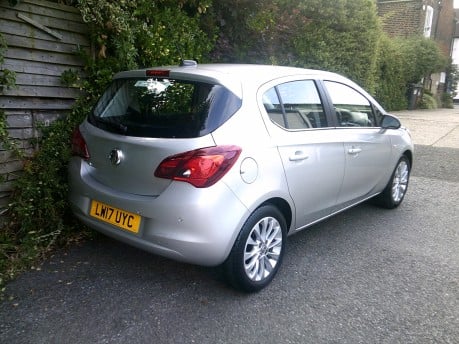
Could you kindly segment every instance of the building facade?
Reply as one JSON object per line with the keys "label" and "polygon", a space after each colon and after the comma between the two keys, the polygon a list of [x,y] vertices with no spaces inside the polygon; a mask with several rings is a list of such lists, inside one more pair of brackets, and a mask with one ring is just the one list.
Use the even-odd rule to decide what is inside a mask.
{"label": "building facade", "polygon": [[[396,37],[408,37],[416,35],[422,35],[435,41],[446,56],[451,56],[454,62],[455,56],[454,50],[459,54],[459,39],[455,45],[456,29],[456,17],[453,0],[378,0],[377,2],[379,15],[382,19],[383,29],[389,36]],[[432,74],[429,80],[424,80],[424,88],[429,89],[433,94],[440,95],[445,89],[446,77],[446,73]],[[459,63],[459,56],[458,54],[457,59]]]}

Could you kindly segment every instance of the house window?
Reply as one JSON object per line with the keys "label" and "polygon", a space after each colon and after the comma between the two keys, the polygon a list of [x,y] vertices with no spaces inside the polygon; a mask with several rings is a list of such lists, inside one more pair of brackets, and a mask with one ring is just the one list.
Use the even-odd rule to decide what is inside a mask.
{"label": "house window", "polygon": [[432,28],[433,18],[434,9],[430,6],[426,6],[426,10],[424,28],[424,37],[429,38],[431,37]]}

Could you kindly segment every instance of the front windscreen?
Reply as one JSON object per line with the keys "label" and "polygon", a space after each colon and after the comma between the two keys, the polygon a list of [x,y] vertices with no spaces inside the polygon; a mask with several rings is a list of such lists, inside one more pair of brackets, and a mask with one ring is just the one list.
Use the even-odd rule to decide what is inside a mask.
{"label": "front windscreen", "polygon": [[151,78],[144,78],[140,79],[115,79],[99,100],[89,118],[90,123],[104,130],[129,136],[160,138],[189,138],[203,136],[215,130],[237,111],[241,105],[241,99],[224,87],[220,85],[169,79]]}

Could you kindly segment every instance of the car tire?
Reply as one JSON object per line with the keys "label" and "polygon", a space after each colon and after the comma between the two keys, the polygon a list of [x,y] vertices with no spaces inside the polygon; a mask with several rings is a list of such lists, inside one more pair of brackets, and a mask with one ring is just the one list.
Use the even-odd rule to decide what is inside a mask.
{"label": "car tire", "polygon": [[277,208],[271,205],[264,205],[253,212],[243,226],[234,244],[229,256],[224,264],[224,268],[228,281],[237,289],[248,292],[255,292],[260,290],[267,286],[272,280],[276,274],[282,262],[284,254],[287,229],[285,218]]}
{"label": "car tire", "polygon": [[411,170],[410,166],[410,162],[406,156],[402,156],[398,162],[394,170],[388,183],[382,193],[378,195],[375,199],[378,205],[386,208],[391,209],[398,207],[402,202],[404,198],[408,188],[409,179]]}

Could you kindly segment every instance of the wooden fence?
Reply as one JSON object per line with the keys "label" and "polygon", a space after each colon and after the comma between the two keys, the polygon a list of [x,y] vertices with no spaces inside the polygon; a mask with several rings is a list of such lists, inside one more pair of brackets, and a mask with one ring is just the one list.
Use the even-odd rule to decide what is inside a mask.
{"label": "wooden fence", "polygon": [[[15,72],[17,87],[10,89],[4,89],[0,96],[0,108],[6,112],[9,136],[19,141],[19,147],[29,154],[34,152],[29,140],[37,135],[37,124],[40,122],[46,125],[61,116],[65,116],[75,100],[80,94],[79,89],[65,86],[61,83],[60,75],[65,71],[71,70],[76,72],[81,70],[83,63],[76,53],[80,49],[90,51],[90,46],[87,26],[83,23],[80,13],[76,8],[42,0],[22,0],[15,6],[11,6],[8,0],[0,0],[0,32],[6,40],[8,47],[5,55],[4,64],[0,66],[0,70],[8,69]],[[23,167],[23,162],[9,152],[0,147],[0,175],[2,179],[0,183],[0,215],[6,211],[13,182],[21,172]]]}

